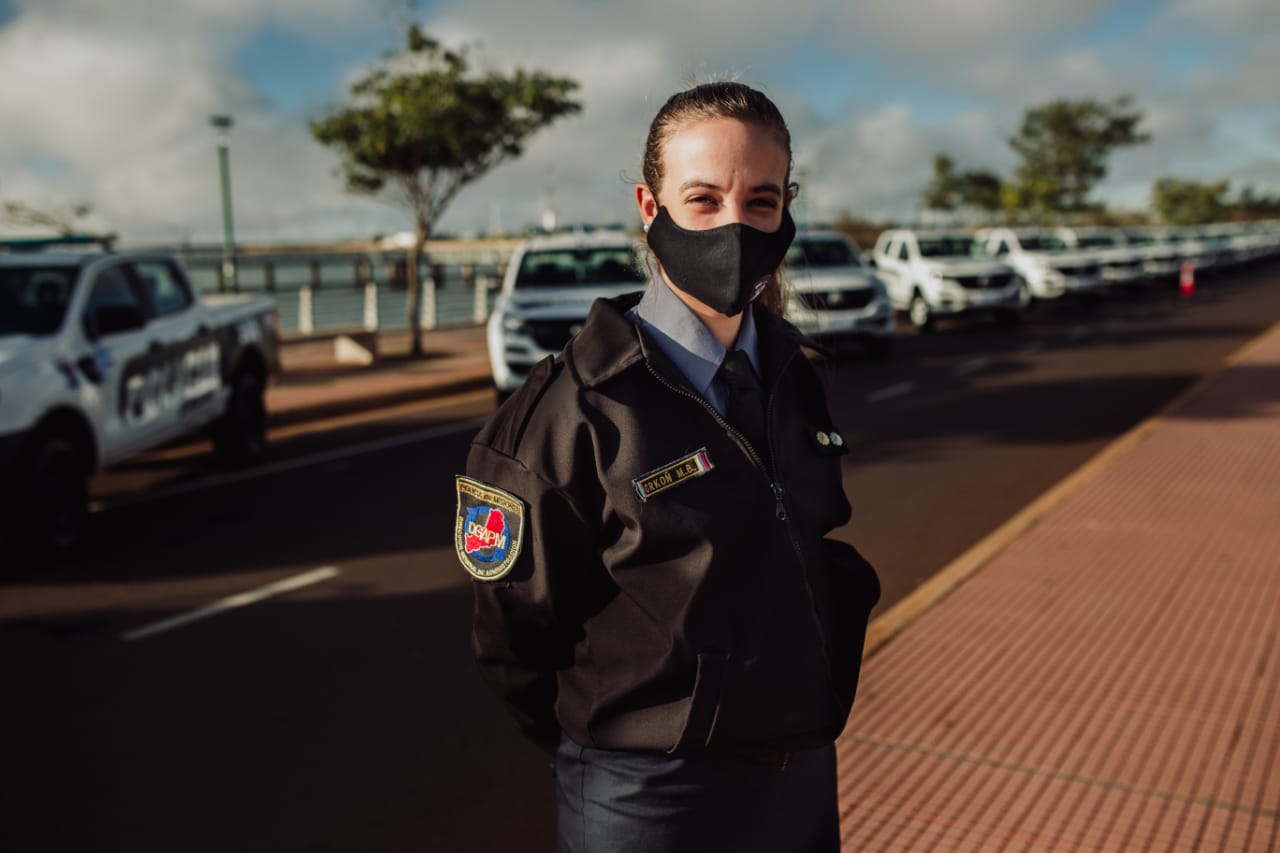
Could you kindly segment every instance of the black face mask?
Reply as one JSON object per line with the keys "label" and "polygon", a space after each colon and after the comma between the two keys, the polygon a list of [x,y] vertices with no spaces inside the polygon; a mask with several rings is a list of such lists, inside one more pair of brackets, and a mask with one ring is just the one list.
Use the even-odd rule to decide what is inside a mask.
{"label": "black face mask", "polygon": [[778,231],[764,232],[739,222],[703,230],[688,230],[676,224],[663,206],[648,228],[648,243],[671,281],[681,290],[726,316],[738,315],[758,296],[782,261],[796,233],[796,225],[785,207]]}

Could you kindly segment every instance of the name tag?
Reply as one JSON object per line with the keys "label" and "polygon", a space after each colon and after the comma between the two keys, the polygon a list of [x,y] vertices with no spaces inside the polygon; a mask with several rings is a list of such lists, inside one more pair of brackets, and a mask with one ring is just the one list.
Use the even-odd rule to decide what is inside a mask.
{"label": "name tag", "polygon": [[679,459],[643,475],[632,481],[638,495],[642,502],[675,486],[704,475],[713,469],[714,465],[704,447],[683,458]]}

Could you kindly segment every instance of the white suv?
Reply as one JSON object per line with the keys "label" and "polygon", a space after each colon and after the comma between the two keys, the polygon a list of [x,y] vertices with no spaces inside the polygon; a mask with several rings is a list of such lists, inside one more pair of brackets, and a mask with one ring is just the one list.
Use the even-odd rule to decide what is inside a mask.
{"label": "white suv", "polygon": [[1017,273],[1007,265],[986,256],[970,235],[962,232],[939,232],[892,229],[879,235],[873,254],[873,259],[895,307],[906,311],[913,325],[924,332],[931,329],[936,318],[969,315],[991,315],[1004,326],[1017,325],[1021,318],[1026,285]]}
{"label": "white suv", "polygon": [[852,338],[860,344],[868,357],[877,360],[887,357],[892,350],[895,316],[885,285],[863,258],[856,244],[843,234],[833,231],[806,231],[797,235],[786,257],[786,267],[790,284],[786,317],[804,332],[816,337],[835,337]]}
{"label": "white suv", "polygon": [[1056,299],[1069,293],[1081,296],[1095,296],[1104,283],[1098,258],[1089,252],[1072,250],[1062,238],[1045,229],[990,228],[979,230],[975,236],[988,254],[1011,265],[1027,283],[1031,297],[1041,300]]}
{"label": "white suv", "polygon": [[505,399],[522,384],[533,366],[548,356],[558,354],[581,327],[594,300],[644,289],[647,278],[638,241],[626,232],[612,231],[541,236],[526,240],[515,248],[487,327],[487,344],[499,399]]}
{"label": "white suv", "polygon": [[1140,280],[1144,274],[1145,255],[1141,247],[1128,244],[1121,230],[1110,228],[1078,228],[1062,226],[1053,231],[1071,249],[1092,253],[1101,266],[1101,277],[1105,283],[1124,285]]}

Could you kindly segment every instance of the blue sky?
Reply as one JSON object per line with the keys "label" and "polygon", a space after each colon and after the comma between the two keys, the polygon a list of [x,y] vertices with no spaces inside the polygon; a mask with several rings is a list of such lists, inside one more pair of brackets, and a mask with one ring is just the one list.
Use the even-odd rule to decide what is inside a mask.
{"label": "blue sky", "polygon": [[915,217],[934,153],[950,153],[962,167],[1009,173],[1016,163],[1005,141],[1027,108],[1057,98],[1135,96],[1153,143],[1117,153],[1095,196],[1113,206],[1142,209],[1158,175],[1219,180],[1280,193],[1280,4],[1272,0],[1169,0],[1146,2],[987,0],[812,0],[750,9],[736,0],[647,0],[443,0],[417,4],[344,0],[0,0],[0,153],[0,198],[60,212],[87,201],[95,225],[118,231],[126,242],[218,241],[220,229],[212,113],[233,114],[232,173],[237,235],[248,241],[291,241],[360,238],[405,229],[406,215],[387,203],[348,196],[333,173],[336,158],[309,138],[307,121],[342,103],[348,84],[400,43],[409,15],[447,45],[469,45],[477,65],[537,68],[581,80],[584,112],[539,133],[520,160],[503,165],[460,195],[437,226],[454,234],[535,224],[549,205],[562,221],[629,221],[635,217],[631,193],[647,123],[664,98],[696,77],[733,77],[766,89],[789,118],[808,216],[828,219],[847,213],[885,220]]}

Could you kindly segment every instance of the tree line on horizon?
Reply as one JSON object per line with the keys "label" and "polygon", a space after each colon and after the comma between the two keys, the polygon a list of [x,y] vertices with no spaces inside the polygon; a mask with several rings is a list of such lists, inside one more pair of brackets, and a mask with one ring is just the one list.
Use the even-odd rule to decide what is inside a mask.
{"label": "tree line on horizon", "polygon": [[[987,169],[959,170],[954,159],[945,153],[935,154],[931,179],[921,194],[925,208],[989,221],[1046,223],[1145,224],[1149,218],[1141,212],[1112,211],[1089,198],[1092,190],[1107,175],[1107,160],[1116,149],[1148,143],[1152,136],[1138,128],[1144,116],[1126,94],[1108,102],[1088,98],[1076,100],[1058,99],[1026,110],[1016,133],[1006,140],[1020,160],[1012,175],[1004,179]],[[1151,185],[1151,210],[1163,225],[1190,225],[1280,217],[1280,196],[1260,195],[1247,186],[1231,197],[1229,181],[1205,182],[1162,176]]]}

